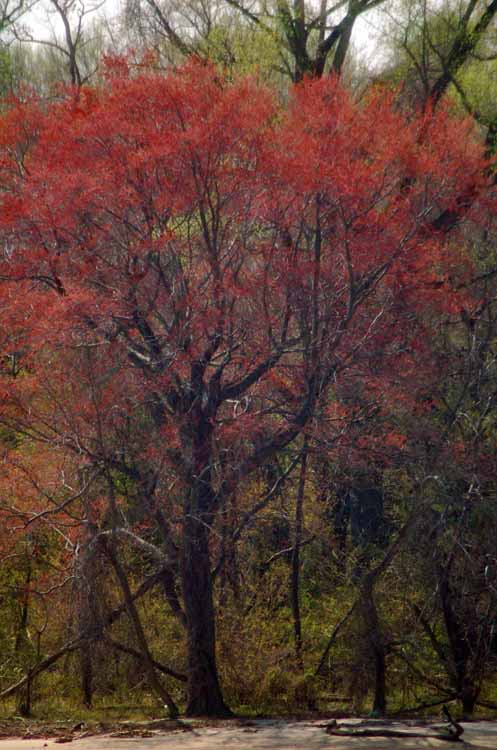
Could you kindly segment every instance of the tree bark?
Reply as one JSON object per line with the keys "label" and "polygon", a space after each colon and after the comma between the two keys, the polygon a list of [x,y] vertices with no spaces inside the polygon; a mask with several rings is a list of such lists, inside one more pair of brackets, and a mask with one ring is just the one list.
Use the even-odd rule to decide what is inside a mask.
{"label": "tree bark", "polygon": [[386,715],[386,659],[384,642],[375,601],[374,596],[373,587],[367,584],[363,589],[363,607],[365,623],[368,629],[368,638],[373,658],[375,678],[374,689],[373,711],[380,716]]}
{"label": "tree bark", "polygon": [[92,707],[93,695],[93,663],[91,653],[91,642],[85,642],[79,653],[80,655],[81,681],[81,687],[84,706],[89,709]]}
{"label": "tree bark", "polygon": [[479,694],[478,688],[474,685],[470,683],[471,684],[464,684],[461,693],[461,700],[463,711],[463,718],[472,718]]}
{"label": "tree bark", "polygon": [[[184,448],[190,456],[190,486],[186,489],[180,570],[187,635],[187,687],[188,699],[186,716],[228,717],[232,715],[223,698],[217,670],[215,614],[213,596],[213,578],[210,559],[209,538],[217,501],[217,496],[213,486],[211,443],[212,423],[200,408],[192,407],[191,419],[183,433]],[[197,380],[192,378],[197,386]]]}
{"label": "tree bark", "polygon": [[337,76],[341,75],[342,71],[350,44],[353,29],[356,18],[353,12],[352,2],[349,6],[349,12],[350,20],[345,26],[337,44],[335,53],[333,59],[332,70]]}
{"label": "tree bark", "polygon": [[184,535],[181,571],[184,606],[187,628],[187,647],[188,701],[186,716],[204,716],[223,717],[230,716],[231,712],[224,702],[217,672],[215,622],[212,585],[211,564],[209,550],[208,528],[202,518],[198,518],[188,513],[184,523]]}
{"label": "tree bark", "polygon": [[[76,556],[75,563],[75,572],[74,591],[76,603],[77,635],[83,638],[82,645],[79,654],[81,688],[83,703],[88,709],[92,708],[94,685],[94,669],[92,651],[95,641],[84,639],[84,633],[98,628],[99,621],[96,585],[97,585],[97,552],[93,543],[96,531],[91,524],[86,524],[86,533],[87,537]],[[89,510],[86,508],[86,517],[89,518]]]}
{"label": "tree bark", "polygon": [[22,600],[22,607],[20,620],[15,642],[14,650],[16,654],[20,652],[23,645],[29,640],[27,632],[28,619],[29,615],[30,597],[30,587],[32,575],[32,566],[31,559],[28,555],[27,560],[27,564],[26,579],[24,585]]}
{"label": "tree bark", "polygon": [[444,622],[450,649],[450,658],[449,673],[453,674],[453,682],[463,709],[464,718],[472,716],[480,691],[471,675],[471,646],[469,633],[461,622],[453,604],[455,597],[449,581],[450,567],[450,562],[446,568],[440,568],[439,593],[441,600]]}

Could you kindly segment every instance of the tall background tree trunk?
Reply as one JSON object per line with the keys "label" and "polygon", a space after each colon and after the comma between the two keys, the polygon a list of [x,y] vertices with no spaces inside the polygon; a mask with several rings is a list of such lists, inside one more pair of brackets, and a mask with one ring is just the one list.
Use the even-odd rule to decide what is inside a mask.
{"label": "tall background tree trunk", "polygon": [[305,439],[302,451],[299,480],[296,499],[295,520],[294,541],[292,554],[290,583],[291,605],[293,618],[294,632],[295,652],[297,664],[302,672],[304,669],[302,650],[302,627],[300,607],[300,548],[302,541],[303,519],[303,511],[307,465],[307,442]]}

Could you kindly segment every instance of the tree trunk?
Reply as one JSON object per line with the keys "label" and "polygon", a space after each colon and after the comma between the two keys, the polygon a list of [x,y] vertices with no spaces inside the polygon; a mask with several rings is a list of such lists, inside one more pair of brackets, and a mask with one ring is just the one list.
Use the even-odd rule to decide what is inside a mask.
{"label": "tree trunk", "polygon": [[94,642],[90,641],[85,641],[83,646],[80,650],[81,686],[83,701],[84,706],[90,710],[92,706],[93,696],[93,664],[91,652],[91,649]]}
{"label": "tree trunk", "polygon": [[449,582],[450,568],[450,562],[445,568],[441,567],[439,571],[440,579],[439,588],[445,627],[447,633],[450,650],[450,664],[448,670],[459,699],[462,704],[464,717],[471,717],[474,710],[479,691],[470,676],[471,658],[471,647],[468,627],[461,622],[455,607],[456,596]]}
{"label": "tree trunk", "polygon": [[386,665],[385,654],[383,646],[375,643],[373,646],[375,665],[375,689],[373,707],[373,712],[380,716],[384,716],[386,712]]}
{"label": "tree trunk", "polygon": [[186,488],[180,568],[187,637],[187,716],[226,717],[232,715],[223,698],[217,670],[216,649],[215,614],[213,596],[213,582],[209,546],[210,530],[214,519],[218,497],[213,486],[212,467],[212,421],[201,409],[202,387],[197,373],[193,367],[192,381],[195,385],[194,391],[198,394],[190,408],[190,420],[185,426],[182,437],[185,454],[190,456],[189,474],[191,478],[190,486]]}
{"label": "tree trunk", "polygon": [[366,585],[363,590],[363,607],[366,626],[368,630],[368,638],[373,658],[375,677],[374,689],[373,712],[382,717],[386,711],[386,659],[384,642],[373,592],[372,586]]}
{"label": "tree trunk", "polygon": [[[81,637],[85,632],[90,631],[98,625],[97,604],[97,595],[96,591],[97,581],[96,551],[91,547],[95,531],[91,524],[87,524],[87,542],[82,544],[75,560],[75,572],[74,591],[76,604],[77,634]],[[84,639],[79,654],[80,674],[83,705],[88,709],[92,708],[94,682],[93,657],[92,653],[95,643],[92,639]]]}
{"label": "tree trunk", "polygon": [[479,693],[479,690],[472,684],[466,683],[463,687],[460,698],[462,705],[464,719],[468,719],[472,718]]}
{"label": "tree trunk", "polygon": [[30,672],[28,672],[26,681],[24,689],[20,693],[17,709],[20,715],[25,718],[28,718],[32,716],[32,710],[31,712],[32,702],[32,680]]}
{"label": "tree trunk", "polygon": [[187,628],[187,645],[188,701],[186,716],[201,716],[224,717],[230,716],[231,712],[224,702],[217,673],[216,656],[215,622],[212,585],[211,564],[209,552],[208,526],[204,520],[193,513],[188,513],[185,518],[182,562],[181,569],[184,606]]}
{"label": "tree trunk", "polygon": [[22,648],[29,640],[27,629],[29,613],[30,599],[30,587],[32,575],[32,571],[31,558],[27,557],[27,567],[26,578],[23,591],[21,615],[14,648],[16,654],[20,652]]}
{"label": "tree trunk", "polygon": [[307,443],[304,439],[304,446],[302,452],[300,474],[296,500],[294,542],[291,562],[290,595],[293,619],[294,633],[295,653],[298,666],[302,672],[304,670],[302,651],[302,628],[300,606],[300,548],[302,541],[303,519],[303,510],[306,480],[307,458]]}
{"label": "tree trunk", "polygon": [[355,20],[355,16],[351,14],[350,22],[345,27],[339,39],[333,60],[332,69],[337,76],[341,75],[350,44]]}

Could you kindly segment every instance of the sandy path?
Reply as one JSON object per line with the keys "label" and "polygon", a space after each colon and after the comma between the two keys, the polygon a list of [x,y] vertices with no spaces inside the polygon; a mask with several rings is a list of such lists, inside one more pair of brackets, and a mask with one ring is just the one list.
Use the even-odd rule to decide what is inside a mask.
{"label": "sandy path", "polygon": [[429,748],[443,747],[449,750],[472,748],[497,750],[497,723],[483,722],[465,724],[464,743],[452,743],[427,739],[357,738],[334,738],[327,735],[322,727],[312,722],[257,721],[250,727],[219,728],[207,727],[192,731],[157,734],[149,738],[134,737],[130,738],[102,736],[84,738],[65,744],[52,740],[36,739],[0,740],[0,750],[59,750],[65,746],[77,750],[295,750],[320,750],[325,747],[331,750],[423,750]]}

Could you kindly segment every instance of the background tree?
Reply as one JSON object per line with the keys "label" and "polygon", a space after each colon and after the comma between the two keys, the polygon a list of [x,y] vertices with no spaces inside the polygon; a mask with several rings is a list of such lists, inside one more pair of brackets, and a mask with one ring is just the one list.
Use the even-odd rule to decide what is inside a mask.
{"label": "background tree", "polygon": [[[277,68],[295,82],[307,75],[320,77],[330,66],[338,75],[342,70],[349,46],[353,28],[357,18],[380,5],[385,0],[340,0],[336,3],[325,0],[318,4],[280,0],[273,2],[249,2],[234,0],[217,0],[213,2],[200,2],[178,3],[173,0],[163,4],[154,0],[131,0],[127,8],[127,19],[140,31],[142,38],[164,39],[173,59],[195,52],[202,53],[209,52],[209,46],[204,46],[207,39],[212,45],[213,31],[230,26],[236,29],[244,29],[243,34],[252,40],[263,39],[266,50],[277,49],[278,56]],[[232,42],[228,45],[232,56],[236,49]],[[224,34],[225,50],[228,43],[228,37]]]}
{"label": "background tree", "polygon": [[397,71],[398,78],[404,81],[408,89],[412,87],[413,102],[425,105],[431,101],[435,106],[450,89],[456,93],[456,98],[462,97],[464,103],[471,100],[471,90],[462,84],[465,70],[478,63],[479,75],[484,71],[485,57],[491,56],[493,31],[497,9],[497,4],[470,0],[462,3],[449,0],[440,4],[426,0],[410,3],[400,3],[395,6],[386,6],[381,10],[388,16],[393,32],[394,44],[398,51],[400,65]]}
{"label": "background tree", "polygon": [[[51,34],[47,36],[40,33],[39,29],[34,33],[26,23],[13,25],[13,33],[18,43],[29,46],[31,50],[27,56],[17,53],[18,61],[23,67],[21,77],[36,81],[39,87],[48,88],[52,83],[68,82],[75,86],[80,86],[87,82],[95,73],[104,50],[102,22],[94,19],[92,24],[87,18],[97,13],[104,6],[104,0],[90,4],[85,4],[76,0],[50,0],[45,9],[47,20],[47,27],[51,29]],[[43,71],[40,76],[40,65]]]}

